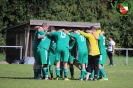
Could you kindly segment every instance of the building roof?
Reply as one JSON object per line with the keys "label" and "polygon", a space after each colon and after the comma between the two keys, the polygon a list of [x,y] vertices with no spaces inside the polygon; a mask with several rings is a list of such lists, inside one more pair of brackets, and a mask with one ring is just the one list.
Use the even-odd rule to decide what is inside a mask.
{"label": "building roof", "polygon": [[61,21],[55,21],[41,20],[29,20],[29,21],[18,24],[10,27],[5,28],[4,30],[6,30],[21,26],[29,24],[32,26],[41,25],[43,25],[41,24],[45,22],[49,24],[48,25],[52,26],[65,27],[75,27],[84,28],[88,27],[93,26],[97,28],[100,28],[100,23],[96,23],[86,22],[75,22]]}

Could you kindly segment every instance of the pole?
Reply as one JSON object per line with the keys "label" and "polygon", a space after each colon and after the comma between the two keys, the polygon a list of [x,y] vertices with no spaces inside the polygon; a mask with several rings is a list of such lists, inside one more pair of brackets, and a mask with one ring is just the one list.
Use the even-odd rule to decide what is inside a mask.
{"label": "pole", "polygon": [[128,65],[128,48],[126,51],[126,65]]}
{"label": "pole", "polygon": [[20,60],[22,60],[22,46],[20,49]]}
{"label": "pole", "polygon": [[24,60],[27,56],[28,48],[29,40],[30,28],[30,26],[28,26],[27,34],[26,43],[25,56]]}

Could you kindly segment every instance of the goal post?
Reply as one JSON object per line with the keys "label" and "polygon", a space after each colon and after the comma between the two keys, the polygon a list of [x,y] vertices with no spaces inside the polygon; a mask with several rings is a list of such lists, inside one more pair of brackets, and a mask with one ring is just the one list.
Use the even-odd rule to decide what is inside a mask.
{"label": "goal post", "polygon": [[22,60],[22,52],[23,46],[0,46],[2,48],[20,48],[20,60]]}

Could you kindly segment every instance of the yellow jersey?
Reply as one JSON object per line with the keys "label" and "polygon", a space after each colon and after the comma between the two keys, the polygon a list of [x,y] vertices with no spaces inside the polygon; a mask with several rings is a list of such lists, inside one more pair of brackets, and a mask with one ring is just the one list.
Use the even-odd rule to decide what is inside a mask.
{"label": "yellow jersey", "polygon": [[[88,47],[91,49],[88,50],[89,52],[88,51],[89,55],[94,56],[101,54],[100,53],[98,45],[98,40],[96,39],[95,38],[93,34],[91,33],[86,33],[82,31],[78,30],[80,34],[84,36],[89,40],[90,44],[88,44]],[[96,35],[99,35],[100,31],[98,31],[97,30]]]}

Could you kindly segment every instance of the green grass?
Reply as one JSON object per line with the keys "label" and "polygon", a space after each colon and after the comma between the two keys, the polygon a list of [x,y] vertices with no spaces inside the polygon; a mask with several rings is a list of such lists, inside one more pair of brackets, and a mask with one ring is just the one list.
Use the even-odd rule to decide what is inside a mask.
{"label": "green grass", "polygon": [[[126,57],[124,56],[119,56],[115,55],[114,57],[113,55],[113,60],[115,65],[125,65],[126,59]],[[128,57],[128,65],[133,65],[133,57]],[[107,56],[107,60],[105,65],[108,65],[109,64],[109,60]]]}
{"label": "green grass", "polygon": [[0,53],[0,61],[5,61],[6,54],[2,53]]}
{"label": "green grass", "polygon": [[[119,66],[105,66],[105,68],[107,75],[109,79],[109,81],[88,81],[70,80],[71,81],[58,80],[60,81],[52,80],[47,81],[43,80],[36,80],[32,79],[33,75],[32,69],[32,65],[2,65],[4,64],[0,65],[0,88],[84,88],[88,87],[93,88],[126,88],[132,88],[133,86],[133,82],[132,84],[133,78],[133,72],[132,65],[127,66],[123,65]],[[79,70],[75,68],[75,78],[79,78],[79,74],[80,74]]]}
{"label": "green grass", "polygon": [[[114,61],[116,65],[117,66],[105,66],[105,70],[109,79],[108,81],[85,81],[73,80],[67,81],[61,80],[55,81],[57,80],[51,80],[47,81],[43,80],[34,80],[33,77],[32,65],[25,65],[7,64],[0,64],[0,88],[132,88],[133,86],[133,57],[129,58],[129,65],[124,65],[125,59],[126,58],[122,56],[118,57],[116,56],[114,57]],[[75,78],[78,79],[80,74],[80,72],[75,66]],[[108,57],[107,59],[107,65],[108,63]],[[55,78],[55,73],[54,76]],[[69,77],[70,79],[70,74]]]}

